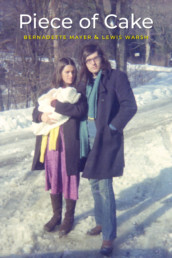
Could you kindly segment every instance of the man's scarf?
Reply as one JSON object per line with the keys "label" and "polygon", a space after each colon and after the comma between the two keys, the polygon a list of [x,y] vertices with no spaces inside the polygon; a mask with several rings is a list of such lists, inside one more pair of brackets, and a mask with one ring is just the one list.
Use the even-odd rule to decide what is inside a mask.
{"label": "man's scarf", "polygon": [[88,118],[85,119],[81,121],[80,126],[80,157],[87,157],[87,155],[89,151],[88,132],[87,127],[87,119],[96,119],[97,113],[97,108],[98,90],[99,86],[101,77],[102,71],[100,70],[93,84],[87,83],[86,89],[86,93],[88,104]]}

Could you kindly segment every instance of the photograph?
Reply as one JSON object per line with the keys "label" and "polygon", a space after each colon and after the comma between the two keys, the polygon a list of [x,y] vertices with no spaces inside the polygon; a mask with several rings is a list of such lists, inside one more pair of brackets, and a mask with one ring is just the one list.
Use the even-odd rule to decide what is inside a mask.
{"label": "photograph", "polygon": [[172,258],[172,223],[172,92],[172,0],[4,0],[0,0],[0,240],[0,258]]}

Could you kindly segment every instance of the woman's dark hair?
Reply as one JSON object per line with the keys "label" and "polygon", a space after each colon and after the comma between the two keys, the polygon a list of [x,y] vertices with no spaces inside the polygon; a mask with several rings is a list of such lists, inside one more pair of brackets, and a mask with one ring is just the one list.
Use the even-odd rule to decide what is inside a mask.
{"label": "woman's dark hair", "polygon": [[57,65],[54,71],[53,77],[52,80],[52,87],[57,88],[62,86],[63,84],[62,76],[62,72],[65,66],[70,65],[72,65],[74,67],[75,71],[75,77],[73,83],[74,84],[75,84],[77,77],[77,71],[76,66],[74,62],[71,58],[65,57],[59,60]]}
{"label": "woman's dark hair", "polygon": [[92,75],[87,68],[86,63],[86,58],[90,55],[96,52],[98,52],[98,54],[101,58],[101,69],[104,70],[111,69],[111,67],[110,63],[105,56],[104,52],[103,51],[98,44],[89,44],[85,46],[84,46],[82,50],[81,57],[81,66],[80,77],[80,81],[83,80],[84,80],[86,84],[87,80],[92,78]]}

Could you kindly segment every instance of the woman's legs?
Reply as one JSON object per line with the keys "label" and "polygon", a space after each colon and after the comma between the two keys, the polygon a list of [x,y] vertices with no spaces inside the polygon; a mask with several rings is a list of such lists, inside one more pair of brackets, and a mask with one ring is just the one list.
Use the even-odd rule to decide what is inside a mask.
{"label": "woman's legs", "polygon": [[63,222],[62,223],[59,230],[59,237],[62,237],[71,231],[74,221],[74,217],[76,202],[78,198],[79,177],[79,175],[75,175],[69,176],[67,174],[66,164],[65,147],[63,131],[62,130],[60,131],[61,135],[61,164],[62,184],[62,189],[66,204],[66,210]]}
{"label": "woman's legs", "polygon": [[50,195],[53,214],[52,218],[44,225],[44,229],[49,232],[54,230],[55,227],[61,223],[62,209],[62,179],[60,171],[61,162],[60,161],[60,154],[59,150],[55,151],[51,150],[50,152],[49,148],[48,144],[45,156],[45,173],[46,177],[45,184],[45,190],[47,190],[51,189],[51,191]]}
{"label": "woman's legs", "polygon": [[59,237],[62,237],[70,232],[73,226],[74,220],[75,207],[76,205],[76,200],[69,199],[65,199],[66,205],[66,209],[65,216],[59,230]]}
{"label": "woman's legs", "polygon": [[62,207],[62,195],[61,193],[59,194],[50,194],[52,207],[53,211],[53,215],[51,219],[44,225],[44,229],[49,232],[54,230],[55,227],[61,223]]}
{"label": "woman's legs", "polygon": [[[72,228],[74,220],[74,216],[76,201],[78,197],[79,175],[68,176],[67,173],[66,166],[65,145],[64,141],[63,128],[61,127],[59,131],[58,150],[56,151],[49,151],[47,146],[47,149],[45,159],[46,181],[46,190],[51,189],[51,200],[54,214],[50,221],[44,226],[45,230],[50,231],[54,229],[57,224],[60,224],[61,220],[62,204],[62,193],[64,197],[66,202],[66,210],[65,217],[62,224],[60,228],[61,236],[67,234]],[[58,206],[58,212],[56,211]]]}

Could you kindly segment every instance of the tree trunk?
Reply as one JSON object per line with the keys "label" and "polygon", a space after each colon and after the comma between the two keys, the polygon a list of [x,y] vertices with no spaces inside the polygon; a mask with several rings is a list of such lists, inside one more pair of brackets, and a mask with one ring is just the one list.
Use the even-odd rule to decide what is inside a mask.
{"label": "tree trunk", "polygon": [[119,38],[117,41],[117,48],[116,52],[117,50],[116,57],[116,65],[117,69],[121,70],[122,71],[126,72],[127,68],[127,60],[126,51],[126,47],[125,32],[121,30],[120,33],[120,34],[122,37],[121,41]]}
{"label": "tree trunk", "polygon": [[151,51],[150,42],[150,30],[148,29],[147,28],[146,33],[147,38],[145,40],[145,64],[150,64],[150,52],[151,54],[150,49]]}
{"label": "tree trunk", "polygon": [[[121,70],[122,71],[126,72],[127,68],[126,48],[125,31],[124,29],[123,29],[119,29],[118,35],[121,35],[122,37],[122,39],[117,39],[116,52],[116,63],[117,69]],[[124,11],[126,7],[125,6],[126,3],[120,0],[118,0],[116,4],[116,15],[119,17],[123,15],[123,11]]]}
{"label": "tree trunk", "polygon": [[[51,18],[55,18],[60,13],[59,8],[60,10],[60,1],[58,0],[54,1],[56,0],[51,0],[49,6],[49,10],[50,16]],[[59,45],[59,41],[57,40],[53,40],[53,47],[54,57],[54,61],[55,65],[57,63],[59,58],[60,58],[60,54],[59,47],[60,49]],[[53,28],[52,30],[54,35],[56,35],[57,31],[57,30]]]}
{"label": "tree trunk", "polygon": [[0,88],[0,111],[4,111],[3,99],[2,94],[2,90]]}

